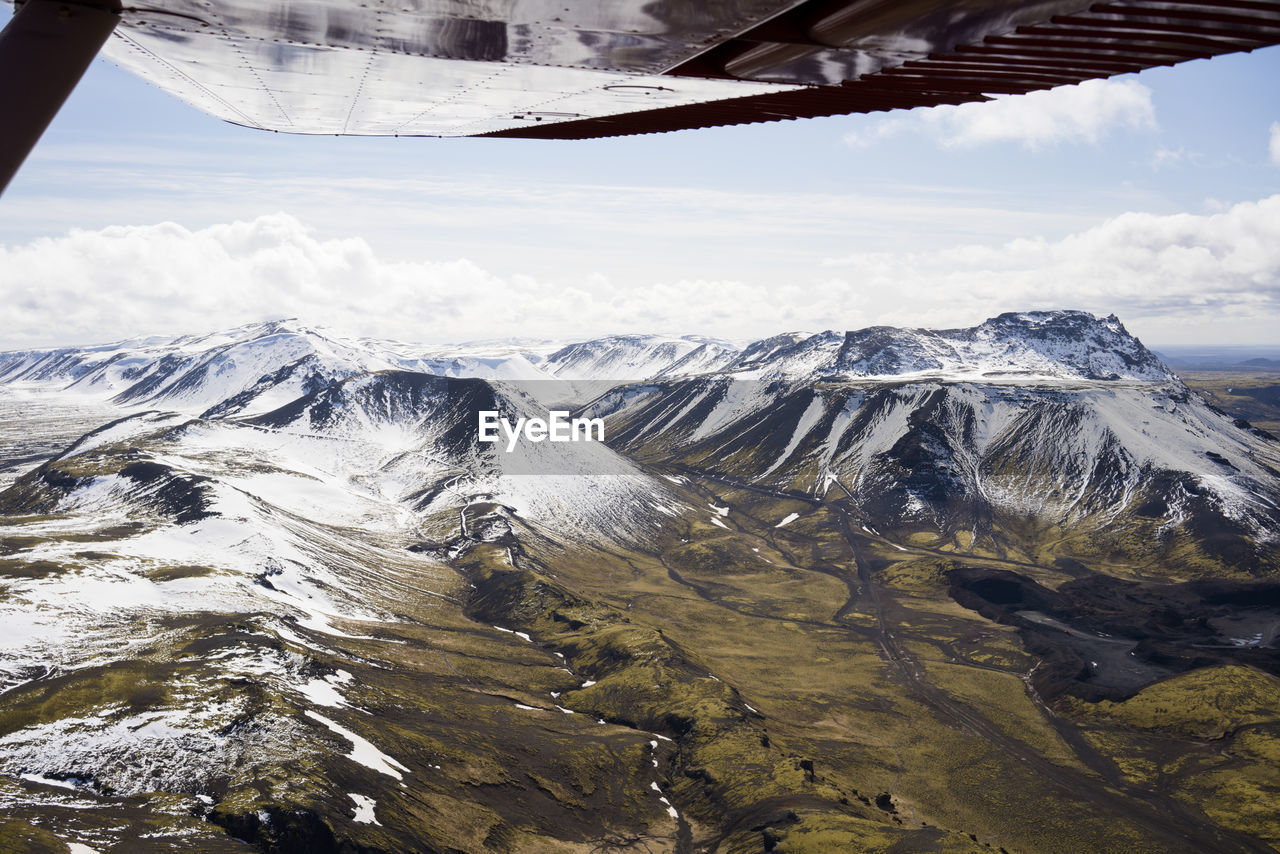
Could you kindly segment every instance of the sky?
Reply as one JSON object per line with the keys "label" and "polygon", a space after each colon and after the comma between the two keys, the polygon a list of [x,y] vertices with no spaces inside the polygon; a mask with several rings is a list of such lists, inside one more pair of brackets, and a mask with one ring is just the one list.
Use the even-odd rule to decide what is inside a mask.
{"label": "sky", "polygon": [[580,142],[471,139],[382,139],[291,136],[244,129],[210,118],[101,60],[92,67],[0,203],[0,350],[99,342],[149,334],[201,332],[287,316],[355,334],[434,343],[505,337],[573,339],[620,332],[657,332],[751,339],[793,330],[852,329],[879,324],[934,327],[969,326],[1000,312],[1064,307],[1116,315],[1149,345],[1280,344],[1280,66],[1278,47],[979,104]]}

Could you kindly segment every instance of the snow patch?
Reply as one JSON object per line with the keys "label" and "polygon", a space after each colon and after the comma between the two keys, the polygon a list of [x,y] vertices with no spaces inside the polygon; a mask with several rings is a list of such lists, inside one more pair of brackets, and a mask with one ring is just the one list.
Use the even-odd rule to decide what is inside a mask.
{"label": "snow patch", "polygon": [[23,773],[18,775],[22,779],[31,782],[75,791],[77,787],[68,781],[56,779],[33,773]]}
{"label": "snow patch", "polygon": [[350,705],[338,690],[338,686],[351,682],[352,676],[348,671],[340,670],[336,673],[320,678],[311,680],[297,688],[308,700],[317,705],[337,708]]}
{"label": "snow patch", "polygon": [[350,730],[345,728],[328,718],[312,710],[307,710],[305,714],[351,742],[353,746],[347,757],[364,766],[399,780],[404,779],[401,772],[409,773],[409,769],[381,751],[368,741]]}
{"label": "snow patch", "polygon": [[372,798],[362,795],[354,793],[348,793],[348,795],[354,802],[356,806],[355,813],[353,820],[356,823],[365,823],[379,826],[382,824],[375,818],[375,813],[376,801]]}

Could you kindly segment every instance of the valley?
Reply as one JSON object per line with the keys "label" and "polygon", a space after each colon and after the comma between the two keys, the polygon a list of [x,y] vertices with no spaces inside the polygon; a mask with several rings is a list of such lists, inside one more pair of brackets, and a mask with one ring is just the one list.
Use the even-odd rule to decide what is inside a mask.
{"label": "valley", "polygon": [[[1111,319],[1064,312],[1001,316],[971,330],[876,330],[784,336],[750,344],[634,336],[530,350],[491,344],[450,354],[340,339],[286,323],[220,334],[75,352],[0,354],[0,458],[11,473],[0,508],[0,851],[42,851],[971,852],[1254,852],[1280,849],[1280,581],[1280,442],[1216,412]],[[577,395],[576,416],[605,419],[607,444],[500,446],[476,442],[477,411],[524,417],[546,401]]]}
{"label": "valley", "polygon": [[1182,371],[1181,375],[1188,385],[1204,396],[1208,402],[1222,409],[1232,416],[1246,420],[1274,434],[1280,434],[1280,375],[1274,370],[1252,370]]}

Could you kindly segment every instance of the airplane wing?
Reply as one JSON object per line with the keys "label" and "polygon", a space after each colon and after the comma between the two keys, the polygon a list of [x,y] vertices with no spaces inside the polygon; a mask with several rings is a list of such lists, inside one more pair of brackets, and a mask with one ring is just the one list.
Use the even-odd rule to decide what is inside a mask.
{"label": "airplane wing", "polygon": [[[615,0],[139,0],[143,5],[121,7],[119,0],[26,0],[0,38],[0,70],[8,81],[76,77],[101,42],[109,59],[207,113],[237,124],[279,132],[346,135],[469,136],[577,139],[969,102],[1280,43],[1280,0]],[[0,88],[0,116],[44,115],[50,95],[11,84]],[[103,12],[116,22],[110,37],[100,30]],[[8,168],[0,151],[0,174]]]}
{"label": "airplane wing", "polygon": [[1280,42],[1280,2],[1256,0],[1147,0],[1094,3],[1087,0],[543,0],[152,0],[158,9],[126,11],[106,52],[113,61],[215,116],[253,127],[294,133],[565,138],[604,136],[965,102],[996,93],[1023,92]]}

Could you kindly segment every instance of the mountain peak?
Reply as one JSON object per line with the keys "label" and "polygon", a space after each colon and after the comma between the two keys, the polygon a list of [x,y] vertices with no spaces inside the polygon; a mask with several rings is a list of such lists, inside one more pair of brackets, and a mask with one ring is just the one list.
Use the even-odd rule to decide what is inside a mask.
{"label": "mountain peak", "polygon": [[844,333],[826,332],[806,337],[778,336],[748,346],[734,367],[738,369],[797,377],[812,374],[858,378],[902,377],[968,380],[999,376],[1017,377],[1030,382],[1038,379],[1111,381],[1176,382],[1176,377],[1112,315],[1102,319],[1083,311],[1061,310],[1003,313],[974,327],[936,330],[878,325]]}
{"label": "mountain peak", "polygon": [[976,328],[1019,328],[1032,332],[1068,334],[1072,332],[1081,332],[1097,328],[1104,328],[1119,334],[1128,335],[1117,316],[1112,314],[1102,318],[1081,310],[1060,309],[1019,312],[1006,312],[986,320]]}
{"label": "mountain peak", "polygon": [[597,381],[634,382],[722,372],[736,378],[821,378],[1039,382],[1120,381],[1179,383],[1171,371],[1112,315],[1101,318],[1080,310],[1006,312],[969,328],[936,330],[875,326],[853,331],[789,332],[758,340],[742,348],[708,336],[644,334],[614,335],[567,344],[424,346],[350,337],[291,318],[254,322],[228,331],[168,338],[138,338],[111,345],[0,354],[0,381],[56,385],[133,404],[159,404],[202,412],[250,414],[331,382],[367,372],[396,369],[443,376],[519,380]]}

